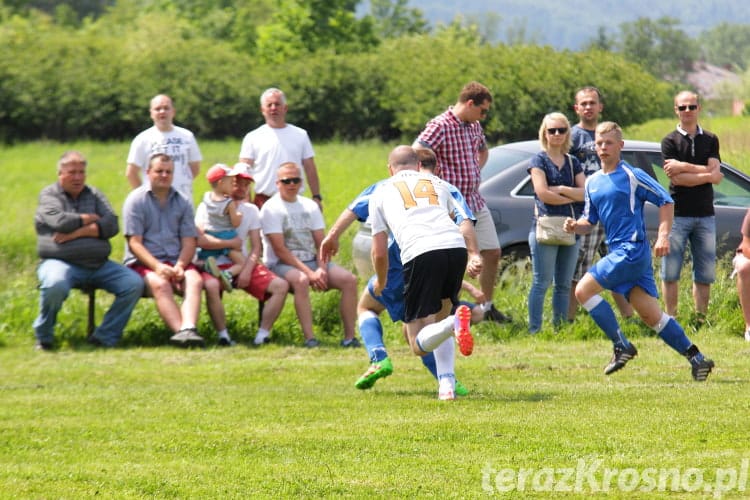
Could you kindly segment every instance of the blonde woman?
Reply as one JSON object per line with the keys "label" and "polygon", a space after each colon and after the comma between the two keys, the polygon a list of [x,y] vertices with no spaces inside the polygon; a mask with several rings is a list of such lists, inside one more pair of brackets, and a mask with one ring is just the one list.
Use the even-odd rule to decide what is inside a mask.
{"label": "blonde woman", "polygon": [[583,201],[585,176],[578,160],[567,154],[571,145],[570,123],[565,115],[556,111],[545,116],[539,130],[539,138],[542,150],[531,159],[529,169],[535,193],[535,211],[528,240],[531,253],[533,272],[533,280],[528,299],[529,315],[529,332],[534,334],[541,330],[545,295],[552,282],[555,282],[552,299],[553,311],[553,323],[557,325],[566,320],[569,302],[571,282],[578,256],[578,239],[574,245],[568,246],[545,244],[537,241],[535,228],[537,216],[567,216],[577,218],[580,214],[575,212],[575,202]]}

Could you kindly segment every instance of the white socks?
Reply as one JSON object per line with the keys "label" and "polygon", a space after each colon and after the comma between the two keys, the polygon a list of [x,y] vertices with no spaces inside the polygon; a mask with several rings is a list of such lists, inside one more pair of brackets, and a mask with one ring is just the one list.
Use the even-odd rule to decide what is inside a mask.
{"label": "white socks", "polygon": [[268,339],[270,335],[270,332],[262,328],[259,328],[255,338],[254,340],[254,344],[257,345],[261,345],[266,342],[266,339]]}
{"label": "white socks", "polygon": [[432,352],[444,341],[448,338],[453,335],[454,316],[452,315],[439,322],[424,326],[419,332],[416,339],[419,346],[424,352]]}

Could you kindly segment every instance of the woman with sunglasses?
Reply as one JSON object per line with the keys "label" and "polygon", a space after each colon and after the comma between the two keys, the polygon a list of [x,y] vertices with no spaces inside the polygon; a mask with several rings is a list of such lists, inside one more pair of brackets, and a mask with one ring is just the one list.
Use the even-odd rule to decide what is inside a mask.
{"label": "woman with sunglasses", "polygon": [[566,216],[576,218],[581,214],[576,213],[575,201],[583,201],[583,189],[585,178],[579,161],[567,153],[571,145],[570,123],[565,115],[556,111],[545,116],[539,130],[539,138],[542,151],[533,156],[530,162],[529,170],[535,193],[535,210],[528,239],[531,255],[533,274],[533,280],[528,299],[529,315],[529,333],[536,334],[542,327],[542,313],[546,292],[553,280],[555,284],[553,292],[553,324],[558,325],[566,320],[570,296],[570,287],[578,255],[578,240],[572,245],[555,245],[538,242],[536,234],[536,224],[538,216]]}

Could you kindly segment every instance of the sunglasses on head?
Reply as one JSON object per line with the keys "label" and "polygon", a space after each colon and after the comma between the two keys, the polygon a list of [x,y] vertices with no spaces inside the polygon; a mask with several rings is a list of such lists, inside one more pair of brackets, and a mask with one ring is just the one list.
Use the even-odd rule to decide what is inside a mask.
{"label": "sunglasses on head", "polygon": [[688,110],[692,111],[697,110],[698,106],[697,104],[692,104],[690,105],[683,105],[677,106],[677,109],[680,111],[684,111]]}
{"label": "sunglasses on head", "polygon": [[568,132],[568,128],[566,127],[560,127],[554,128],[547,128],[547,133],[550,135],[557,135],[555,134],[563,135]]}
{"label": "sunglasses on head", "polygon": [[292,184],[296,184],[295,185],[300,183],[302,179],[299,177],[294,177],[292,178],[288,178],[280,179],[280,182],[286,185]]}

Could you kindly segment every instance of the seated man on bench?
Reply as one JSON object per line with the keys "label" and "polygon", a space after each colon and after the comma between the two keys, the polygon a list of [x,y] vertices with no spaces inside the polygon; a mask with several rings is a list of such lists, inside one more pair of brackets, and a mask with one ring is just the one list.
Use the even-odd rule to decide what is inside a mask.
{"label": "seated man on bench", "polygon": [[[164,149],[151,152],[146,173],[150,183],[139,187],[130,192],[125,201],[123,211],[124,233],[127,243],[124,263],[143,277],[147,292],[153,295],[157,310],[166,324],[174,333],[170,338],[171,343],[181,347],[204,346],[204,340],[198,333],[196,327],[200,311],[203,277],[192,262],[195,253],[197,236],[192,207],[189,201],[173,188],[174,162]],[[175,291],[183,296],[182,304],[178,304],[174,297]]]}
{"label": "seated man on bench", "polygon": [[33,324],[36,340],[35,349],[50,351],[54,346],[54,329],[58,313],[71,288],[101,288],[115,295],[115,299],[98,328],[88,335],[87,341],[96,346],[113,347],[120,339],[134,307],[142,294],[143,282],[135,272],[109,259],[111,248],[109,239],[119,233],[118,220],[107,199],[101,192],[85,184],[87,161],[80,152],[70,151],[63,154],[57,164],[58,182],[46,187],[41,191],[35,218],[38,254],[42,260],[37,270],[40,286],[40,312]]}

